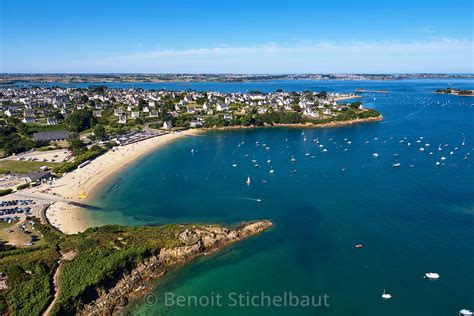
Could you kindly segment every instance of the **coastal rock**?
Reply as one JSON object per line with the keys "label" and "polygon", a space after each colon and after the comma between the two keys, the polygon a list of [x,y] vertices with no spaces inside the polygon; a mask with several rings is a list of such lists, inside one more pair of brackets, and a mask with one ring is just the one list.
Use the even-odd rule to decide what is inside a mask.
{"label": "coastal rock", "polygon": [[126,305],[129,301],[142,295],[151,290],[149,282],[160,277],[166,273],[167,267],[177,263],[183,263],[203,254],[220,249],[232,243],[257,234],[262,232],[273,225],[270,221],[265,220],[251,223],[243,223],[235,229],[228,229],[212,225],[198,228],[187,229],[178,236],[178,239],[186,245],[184,246],[169,248],[162,248],[158,255],[153,256],[136,265],[132,270],[123,274],[112,287],[106,289],[102,287],[96,289],[97,299],[89,303],[82,305],[76,313],[80,315],[114,315],[120,312]]}

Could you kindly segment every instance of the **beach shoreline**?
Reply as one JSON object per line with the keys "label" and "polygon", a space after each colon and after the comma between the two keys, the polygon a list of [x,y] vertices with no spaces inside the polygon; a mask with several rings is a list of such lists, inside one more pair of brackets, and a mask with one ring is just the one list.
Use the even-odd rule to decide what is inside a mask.
{"label": "beach shoreline", "polygon": [[64,175],[56,180],[54,185],[46,188],[40,188],[36,193],[44,193],[54,196],[55,201],[45,210],[45,216],[50,223],[58,229],[65,233],[70,234],[81,232],[88,228],[96,225],[85,209],[81,205],[87,206],[88,202],[92,199],[102,186],[107,184],[113,177],[132,165],[134,163],[161,147],[183,137],[196,135],[200,133],[200,130],[185,130],[187,131],[174,132],[144,140],[139,142],[123,146],[119,146],[116,150],[111,150],[95,159],[89,164],[81,169],[77,169]]}

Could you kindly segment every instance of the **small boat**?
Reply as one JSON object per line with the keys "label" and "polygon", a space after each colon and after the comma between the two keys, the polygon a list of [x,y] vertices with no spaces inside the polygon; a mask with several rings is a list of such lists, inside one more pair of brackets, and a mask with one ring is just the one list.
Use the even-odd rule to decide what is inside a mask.
{"label": "small boat", "polygon": [[425,149],[422,147],[418,149],[421,151],[422,153]]}
{"label": "small boat", "polygon": [[440,164],[440,162],[436,162],[436,164],[434,165],[439,166]]}
{"label": "small boat", "polygon": [[465,146],[465,137],[462,142],[461,146]]}
{"label": "small boat", "polygon": [[267,163],[271,163],[272,162],[271,159],[267,159]]}
{"label": "small boat", "polygon": [[323,152],[327,152],[327,151],[326,147],[324,150],[323,148]]}
{"label": "small boat", "polygon": [[238,164],[234,162],[232,165],[233,168],[234,166],[234,168],[238,166]]}
{"label": "small boat", "polygon": [[194,153],[195,151],[195,149],[193,147],[191,150],[191,153]]}
{"label": "small boat", "polygon": [[438,151],[441,151],[442,149],[441,144],[439,144],[438,149]]}
{"label": "small boat", "polygon": [[297,173],[297,170],[295,168],[292,172],[293,174]]}
{"label": "small boat", "polygon": [[353,247],[358,249],[360,248],[363,248],[363,244],[357,244]]}
{"label": "small boat", "polygon": [[384,288],[383,294],[380,296],[384,299],[387,300],[392,298],[392,295],[388,293],[387,294],[385,289]]}
{"label": "small boat", "polygon": [[246,181],[245,181],[248,186],[251,184],[251,180],[249,176],[248,176]]}
{"label": "small boat", "polygon": [[296,158],[293,156],[292,155],[290,161],[292,162],[296,162]]}
{"label": "small boat", "polygon": [[375,158],[379,157],[379,154],[378,153],[374,153],[371,155]]}
{"label": "small boat", "polygon": [[440,275],[438,273],[430,272],[425,274],[425,278],[427,278],[431,280],[436,280],[440,278]]}
{"label": "small boat", "polygon": [[401,164],[397,162],[398,163],[394,163],[392,166],[392,167],[397,168],[401,166]]}
{"label": "small boat", "polygon": [[310,155],[308,151],[305,153],[305,156],[309,156]]}
{"label": "small boat", "polygon": [[462,316],[473,316],[474,314],[474,312],[470,310],[466,309],[462,309],[459,311],[459,315]]}
{"label": "small boat", "polygon": [[271,174],[275,173],[274,172],[274,170],[271,166],[271,170],[270,168],[269,172]]}

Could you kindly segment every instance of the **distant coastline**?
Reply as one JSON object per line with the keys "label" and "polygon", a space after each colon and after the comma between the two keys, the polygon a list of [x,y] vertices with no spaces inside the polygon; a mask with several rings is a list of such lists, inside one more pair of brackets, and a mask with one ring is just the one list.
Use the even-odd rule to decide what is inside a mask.
{"label": "distant coastline", "polygon": [[0,85],[23,83],[31,84],[40,83],[89,83],[93,84],[108,83],[145,83],[190,82],[248,82],[278,80],[375,80],[385,80],[424,79],[474,79],[474,74],[446,74],[440,73],[386,74],[382,73],[378,74],[302,74],[198,74],[174,74],[120,73],[98,74],[91,73],[87,74],[61,73],[54,74],[50,73],[45,74],[41,73],[26,74],[18,73],[3,73],[0,77]]}

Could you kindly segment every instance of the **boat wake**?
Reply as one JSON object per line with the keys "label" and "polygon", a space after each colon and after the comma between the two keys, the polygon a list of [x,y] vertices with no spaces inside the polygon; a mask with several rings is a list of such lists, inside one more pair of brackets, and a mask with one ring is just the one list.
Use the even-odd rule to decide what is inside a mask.
{"label": "boat wake", "polygon": [[256,198],[242,197],[223,197],[226,198],[231,199],[246,200],[257,202],[262,202],[262,200],[257,198],[256,200]]}

